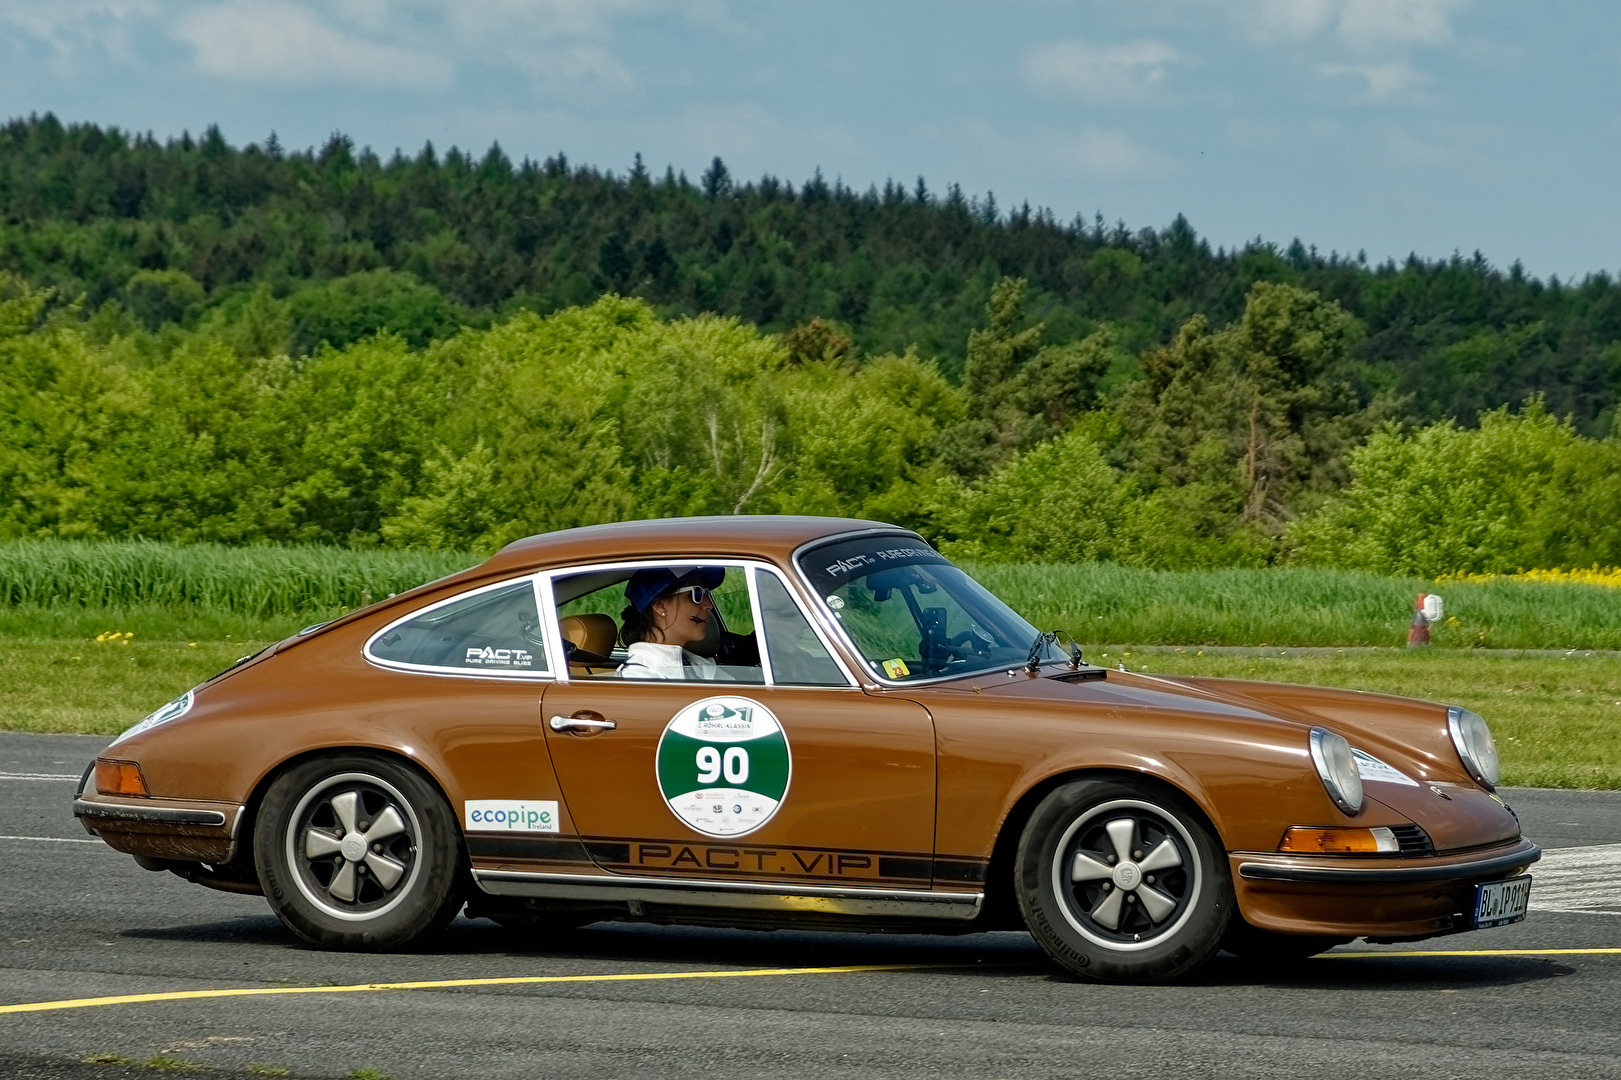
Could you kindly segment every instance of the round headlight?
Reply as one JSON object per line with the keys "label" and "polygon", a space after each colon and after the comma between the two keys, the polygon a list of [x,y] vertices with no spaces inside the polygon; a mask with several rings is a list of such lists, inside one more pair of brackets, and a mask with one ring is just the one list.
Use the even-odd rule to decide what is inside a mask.
{"label": "round headlight", "polygon": [[1455,706],[1448,708],[1448,727],[1451,738],[1465,768],[1474,779],[1489,790],[1495,789],[1500,776],[1500,762],[1494,739],[1484,718],[1470,710]]}
{"label": "round headlight", "polygon": [[152,713],[133,726],[126,730],[113,740],[114,744],[166,722],[184,715],[191,709],[194,701],[194,691],[188,690],[185,694]]}
{"label": "round headlight", "polygon": [[1310,733],[1310,754],[1325,788],[1336,805],[1346,814],[1353,816],[1360,812],[1363,804],[1363,791],[1360,773],[1349,743],[1341,736],[1321,728],[1313,728]]}

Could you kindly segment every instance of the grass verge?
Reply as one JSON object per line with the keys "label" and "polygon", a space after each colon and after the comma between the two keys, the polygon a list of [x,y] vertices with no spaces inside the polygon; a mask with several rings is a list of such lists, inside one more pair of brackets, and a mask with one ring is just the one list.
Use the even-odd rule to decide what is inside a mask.
{"label": "grass verge", "polygon": [[278,638],[253,641],[146,642],[138,639],[109,641],[0,637],[0,703],[0,729],[15,731],[115,735],[188,688],[225,669],[239,657],[256,651]]}
{"label": "grass verge", "polygon": [[1292,682],[1384,692],[1469,707],[1489,721],[1501,752],[1504,784],[1541,787],[1621,789],[1621,658],[1602,656],[1546,657],[1480,651],[1360,650],[1334,655],[1241,655],[1202,653],[1197,647],[1148,652],[1130,650],[1087,651],[1091,661],[1112,665],[1123,659],[1130,669],[1165,674],[1182,674]]}
{"label": "grass verge", "polygon": [[1621,649],[1621,590],[1595,585],[1506,580],[1436,584],[1419,579],[1389,578],[1362,572],[1298,568],[1150,571],[1101,564],[1053,565],[974,564],[967,567],[975,577],[1039,627],[1065,629],[1080,640],[1172,645],[1395,646],[1405,643],[1415,597],[1419,592],[1437,592],[1444,597],[1447,617],[1431,631],[1436,648],[1561,649]]}

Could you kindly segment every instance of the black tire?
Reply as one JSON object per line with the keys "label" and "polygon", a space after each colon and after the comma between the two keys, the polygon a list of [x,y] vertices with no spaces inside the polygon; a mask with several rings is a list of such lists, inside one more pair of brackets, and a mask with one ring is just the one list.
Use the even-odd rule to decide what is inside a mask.
{"label": "black tire", "polygon": [[1352,938],[1316,935],[1295,935],[1266,931],[1254,927],[1236,915],[1230,923],[1222,943],[1224,950],[1251,962],[1281,964],[1298,962],[1353,940]]}
{"label": "black tire", "polygon": [[1236,905],[1225,853],[1198,812],[1183,796],[1158,785],[1109,779],[1075,781],[1055,789],[1036,807],[1022,834],[1016,858],[1016,889],[1027,928],[1054,960],[1078,976],[1095,981],[1145,983],[1172,981],[1189,975],[1209,961],[1218,950]]}
{"label": "black tire", "polygon": [[259,811],[254,834],[255,864],[264,895],[279,918],[304,940],[326,948],[377,951],[402,948],[445,927],[461,907],[467,862],[454,813],[436,786],[412,766],[380,755],[345,753],[309,760],[292,768],[272,782]]}

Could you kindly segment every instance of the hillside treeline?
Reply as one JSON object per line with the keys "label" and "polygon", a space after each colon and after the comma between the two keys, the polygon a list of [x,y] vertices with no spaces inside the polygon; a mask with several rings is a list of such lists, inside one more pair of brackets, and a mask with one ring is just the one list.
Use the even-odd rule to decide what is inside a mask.
{"label": "hillside treeline", "polygon": [[[1534,399],[1518,412],[1489,412],[1478,428],[1401,426],[1392,395],[1363,396],[1354,382],[1359,323],[1338,303],[1292,285],[1256,282],[1230,324],[1191,316],[1165,344],[1134,355],[1111,326],[1056,343],[1029,314],[1026,282],[1001,278],[965,341],[959,382],[918,351],[866,354],[833,324],[817,320],[777,335],[729,315],[663,318],[644,300],[613,295],[543,316],[526,311],[417,344],[391,331],[300,355],[281,350],[290,308],[261,289],[187,329],[170,325],[157,333],[90,318],[18,277],[0,275],[0,536],[335,544],[485,551],[526,534],[611,520],[681,514],[810,513],[875,517],[913,526],[957,554],[989,560],[1082,561],[1173,567],[1305,562],[1427,574],[1621,562],[1621,439],[1586,437]],[[1128,364],[1144,376],[1110,382]]]}
{"label": "hillside treeline", "polygon": [[166,141],[87,124],[67,126],[48,114],[0,127],[0,267],[18,274],[112,333],[196,327],[255,308],[259,350],[311,357],[323,343],[342,348],[386,328],[416,347],[451,338],[464,326],[492,327],[521,309],[546,314],[613,294],[641,299],[663,319],[717,312],[777,334],[821,318],[841,324],[856,350],[871,357],[917,350],[952,387],[963,381],[969,335],[1004,276],[1026,280],[1025,319],[1044,322],[1047,343],[1075,343],[1103,330],[1120,349],[1122,379],[1143,351],[1166,347],[1195,315],[1220,328],[1239,321],[1256,282],[1294,286],[1335,302],[1358,324],[1342,372],[1364,404],[1385,393],[1401,416],[1424,423],[1450,418],[1472,428],[1483,413],[1539,395],[1549,411],[1590,436],[1611,431],[1621,379],[1621,286],[1604,272],[1570,284],[1492,267],[1480,257],[1368,265],[1363,259],[1256,241],[1236,250],[1212,250],[1181,217],[1162,230],[1056,219],[1051,213],[911,182],[858,191],[818,175],[797,186],[771,177],[740,183],[717,158],[701,177],[649,172],[638,160],[621,175],[571,164],[563,156],[515,163],[500,150],[379,156],[337,135],[316,151],[287,151],[274,141],[232,147],[217,129]]}

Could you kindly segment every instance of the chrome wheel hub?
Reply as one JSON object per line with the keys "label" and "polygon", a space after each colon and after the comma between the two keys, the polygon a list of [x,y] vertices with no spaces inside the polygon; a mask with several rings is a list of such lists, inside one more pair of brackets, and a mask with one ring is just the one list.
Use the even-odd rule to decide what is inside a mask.
{"label": "chrome wheel hub", "polygon": [[286,837],[286,854],[297,885],[306,898],[331,916],[354,921],[374,918],[392,909],[406,894],[418,871],[417,851],[420,828],[414,811],[400,791],[378,777],[360,773],[348,773],[323,779],[306,794],[294,810]]}
{"label": "chrome wheel hub", "polygon": [[1056,850],[1053,880],[1067,920],[1084,936],[1100,945],[1127,951],[1151,947],[1183,926],[1202,886],[1192,838],[1176,818],[1148,801],[1118,800],[1086,810],[1065,832]]}

